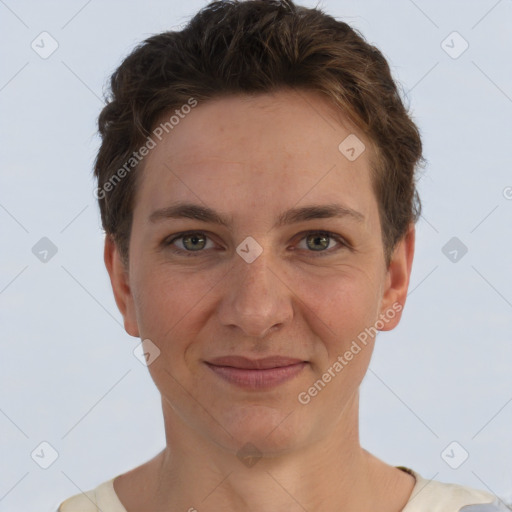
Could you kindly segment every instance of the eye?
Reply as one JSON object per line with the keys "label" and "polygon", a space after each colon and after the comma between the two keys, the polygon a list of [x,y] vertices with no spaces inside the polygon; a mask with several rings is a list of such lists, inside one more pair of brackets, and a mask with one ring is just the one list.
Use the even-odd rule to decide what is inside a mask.
{"label": "eye", "polygon": [[[172,251],[179,254],[190,253],[185,256],[191,256],[199,255],[203,249],[208,249],[213,247],[213,242],[209,238],[209,237],[202,232],[188,232],[175,237],[170,240],[164,241],[164,244],[170,247]],[[207,245],[209,241],[210,246]]]}
{"label": "eye", "polygon": [[336,250],[334,242],[343,247],[347,247],[347,243],[339,236],[329,232],[320,231],[318,232],[312,232],[306,233],[300,241],[305,241],[308,252],[317,252],[319,256],[325,254],[325,253],[330,254]]}
{"label": "eye", "polygon": [[[341,237],[333,233],[324,231],[316,231],[304,233],[297,247],[310,253],[318,253],[312,256],[324,256],[350,246]],[[215,245],[204,232],[186,232],[164,240],[163,245],[169,247],[171,251],[177,254],[187,256],[200,256],[205,253],[204,249],[214,249]],[[305,248],[300,246],[305,241]],[[342,246],[337,248],[335,244]]]}

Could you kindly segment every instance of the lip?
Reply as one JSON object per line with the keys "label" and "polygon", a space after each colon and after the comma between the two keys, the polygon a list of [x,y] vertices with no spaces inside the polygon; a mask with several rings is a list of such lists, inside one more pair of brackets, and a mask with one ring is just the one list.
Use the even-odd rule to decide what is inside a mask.
{"label": "lip", "polygon": [[259,359],[252,359],[241,356],[227,356],[223,357],[218,357],[206,362],[216,366],[224,366],[242,369],[268,369],[288,366],[303,362],[301,359],[279,356],[270,356]]}
{"label": "lip", "polygon": [[217,375],[228,382],[249,390],[260,390],[269,389],[281,384],[293,378],[301,372],[308,363],[299,359],[280,357],[269,357],[257,360],[252,360],[244,357],[236,356],[228,356],[230,357],[217,358],[205,363]]}

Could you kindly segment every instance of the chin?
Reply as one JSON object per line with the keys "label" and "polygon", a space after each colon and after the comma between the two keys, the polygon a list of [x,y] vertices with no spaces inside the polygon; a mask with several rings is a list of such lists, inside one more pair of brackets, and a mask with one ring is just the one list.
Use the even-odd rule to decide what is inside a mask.
{"label": "chin", "polygon": [[294,449],[304,442],[307,435],[307,422],[299,420],[299,415],[290,408],[277,409],[260,405],[250,405],[245,407],[232,408],[229,412],[228,416],[224,416],[223,424],[228,432],[233,436],[229,442],[237,452],[245,443],[250,443],[263,453],[270,455],[277,455],[285,453]]}

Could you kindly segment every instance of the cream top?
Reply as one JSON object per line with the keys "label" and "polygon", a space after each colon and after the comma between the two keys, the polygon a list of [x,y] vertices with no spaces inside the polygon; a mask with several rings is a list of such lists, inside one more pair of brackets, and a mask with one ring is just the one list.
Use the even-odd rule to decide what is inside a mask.
{"label": "cream top", "polygon": [[[426,479],[413,470],[399,465],[398,468],[414,476],[416,481],[410,497],[402,512],[510,512],[509,508],[505,507],[496,497],[487,492],[455,484],[449,484]],[[68,498],[61,504],[57,512],[96,512],[100,510],[104,512],[127,512],[116,493],[113,484],[116,477],[102,483],[92,490]]]}

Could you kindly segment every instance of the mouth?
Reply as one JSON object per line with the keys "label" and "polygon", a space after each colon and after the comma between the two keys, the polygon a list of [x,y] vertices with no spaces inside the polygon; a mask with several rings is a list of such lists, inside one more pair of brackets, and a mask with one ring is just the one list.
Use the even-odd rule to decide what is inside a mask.
{"label": "mouth", "polygon": [[276,356],[260,359],[250,359],[238,356],[229,356],[211,360],[204,363],[219,377],[228,382],[242,388],[252,390],[260,390],[269,389],[290,380],[302,372],[304,368],[308,365],[309,362],[299,359]]}

